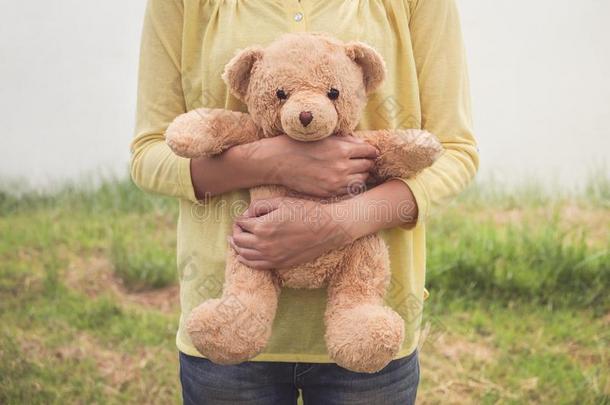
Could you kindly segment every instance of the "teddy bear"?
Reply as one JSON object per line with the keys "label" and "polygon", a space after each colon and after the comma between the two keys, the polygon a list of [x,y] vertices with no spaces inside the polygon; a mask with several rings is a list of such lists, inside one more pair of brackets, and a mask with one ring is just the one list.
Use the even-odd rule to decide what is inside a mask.
{"label": "teddy bear", "polygon": [[[248,113],[218,109],[200,108],[177,117],[166,130],[166,142],[177,155],[189,158],[217,155],[234,146],[285,134],[298,141],[313,142],[332,135],[358,137],[376,147],[379,153],[372,176],[378,183],[391,178],[409,178],[432,164],[442,152],[441,145],[434,135],[420,129],[376,130],[355,130],[369,95],[379,88],[385,77],[384,59],[371,47],[361,42],[343,42],[323,33],[290,33],[281,36],[266,47],[254,46],[239,51],[226,66],[222,77],[231,93],[247,106]],[[235,364],[249,360],[263,351],[270,337],[281,288],[327,288],[327,306],[325,314],[325,340],[329,356],[339,365],[351,371],[373,373],[385,367],[398,353],[404,338],[404,321],[394,310],[384,305],[383,299],[390,281],[388,250],[380,235],[374,234],[353,241],[342,248],[330,251],[309,263],[289,268],[264,271],[252,269],[236,260],[236,251],[229,246],[222,297],[206,300],[192,310],[187,322],[187,330],[193,344],[202,355],[218,364]],[[286,196],[317,200],[280,186],[270,185],[250,189],[251,201]],[[331,203],[337,200],[332,198],[323,203]]]}

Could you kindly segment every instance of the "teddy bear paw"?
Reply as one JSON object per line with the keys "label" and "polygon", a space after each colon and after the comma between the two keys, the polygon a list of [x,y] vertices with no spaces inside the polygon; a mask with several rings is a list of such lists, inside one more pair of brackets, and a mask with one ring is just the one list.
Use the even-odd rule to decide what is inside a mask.
{"label": "teddy bear paw", "polygon": [[187,322],[187,331],[195,348],[205,357],[218,364],[237,364],[248,360],[259,354],[265,347],[271,332],[269,327],[248,310],[237,310],[239,306],[234,305],[226,298],[207,300],[193,310]]}
{"label": "teddy bear paw", "polygon": [[326,339],[329,352],[338,365],[355,372],[373,373],[382,369],[396,356],[402,344],[404,336],[404,321],[396,312],[389,308],[378,305],[364,304],[345,311],[338,312],[335,316],[329,319],[327,325]]}
{"label": "teddy bear paw", "polygon": [[194,154],[190,151],[194,142],[192,137],[181,134],[176,134],[168,133],[166,136],[166,142],[170,148],[176,155],[184,157],[189,157]]}

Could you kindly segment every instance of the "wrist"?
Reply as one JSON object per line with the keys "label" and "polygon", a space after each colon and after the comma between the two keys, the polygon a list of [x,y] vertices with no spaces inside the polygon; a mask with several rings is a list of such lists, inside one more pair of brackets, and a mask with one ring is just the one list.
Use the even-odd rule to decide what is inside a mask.
{"label": "wrist", "polygon": [[244,160],[248,162],[248,170],[258,181],[257,185],[275,185],[273,184],[288,186],[282,182],[282,173],[287,170],[287,163],[285,157],[286,150],[284,142],[285,140],[280,137],[263,138],[258,141],[245,145],[243,150]]}
{"label": "wrist", "polygon": [[350,213],[350,228],[355,238],[360,238],[377,232],[383,228],[384,213],[387,217],[387,213],[384,212],[386,207],[376,201],[369,199],[364,193],[345,201],[346,205],[345,210]]}
{"label": "wrist", "polygon": [[265,184],[270,184],[267,180],[269,169],[269,163],[264,156],[264,148],[262,144],[264,140],[261,140],[240,145],[234,147],[225,152],[227,159],[231,160],[233,166],[238,173],[238,177],[244,180],[240,188],[247,188],[259,186]]}
{"label": "wrist", "polygon": [[329,205],[328,210],[334,221],[341,224],[341,230],[349,234],[354,240],[377,232],[384,229],[400,226],[411,227],[415,225],[418,214],[418,208],[413,194],[408,186],[399,180],[391,180],[355,197]]}
{"label": "wrist", "polygon": [[357,197],[355,198],[340,201],[330,204],[326,204],[322,206],[328,216],[335,225],[336,237],[342,240],[343,244],[347,244],[355,240],[378,231],[372,226],[371,221],[364,219],[367,217],[366,206]]}
{"label": "wrist", "polygon": [[203,201],[210,197],[211,194],[204,186],[205,181],[200,175],[202,169],[201,168],[202,158],[191,158],[189,161],[189,168],[190,172],[191,182],[195,196],[198,201]]}

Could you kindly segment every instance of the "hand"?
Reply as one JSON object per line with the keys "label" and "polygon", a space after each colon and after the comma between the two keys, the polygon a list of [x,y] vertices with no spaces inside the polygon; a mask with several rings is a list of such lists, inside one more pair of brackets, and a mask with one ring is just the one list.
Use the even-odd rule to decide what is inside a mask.
{"label": "hand", "polygon": [[329,204],[290,198],[278,198],[253,202],[245,213],[237,218],[229,242],[238,254],[238,260],[251,268],[262,269],[287,268],[314,260],[327,251],[341,247],[361,237],[389,228],[404,226],[408,228],[415,226],[418,215],[418,207],[413,194],[407,185],[399,180],[392,180],[353,198]]}
{"label": "hand", "polygon": [[364,141],[351,137],[331,137],[315,142],[298,142],[284,135],[235,146],[215,157],[203,157],[191,159],[190,170],[193,188],[198,199],[203,199],[207,196],[213,196],[237,189],[244,189],[267,184],[279,184],[303,193],[323,198],[346,194],[352,187],[358,187],[369,179],[369,172],[374,166],[374,160],[377,156],[377,150]]}
{"label": "hand", "polygon": [[351,188],[364,184],[369,179],[369,171],[373,169],[378,152],[375,148],[364,141],[353,137],[343,137],[333,136],[314,142],[300,142],[284,135],[262,140],[251,145],[256,156],[253,160],[259,161],[265,168],[264,180],[266,184],[280,184],[298,192],[323,198],[347,194]]}
{"label": "hand", "polygon": [[229,242],[238,254],[237,259],[249,267],[257,269],[268,269],[287,268],[314,260],[327,251],[341,247],[354,239],[349,232],[349,222],[345,220],[336,220],[331,213],[332,206],[312,201],[288,198],[277,198],[275,199],[254,201],[242,216],[237,218]]}

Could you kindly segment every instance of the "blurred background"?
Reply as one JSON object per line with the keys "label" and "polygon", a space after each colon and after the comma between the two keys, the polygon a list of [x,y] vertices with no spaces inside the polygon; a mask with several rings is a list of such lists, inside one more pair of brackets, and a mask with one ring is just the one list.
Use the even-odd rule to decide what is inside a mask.
{"label": "blurred background", "polygon": [[[480,143],[481,169],[477,183],[430,223],[428,287],[432,295],[426,306],[422,328],[422,386],[419,403],[610,403],[610,301],[607,293],[610,287],[610,91],[609,2],[600,0],[477,1],[458,0],[469,61],[476,131]],[[169,403],[178,401],[177,363],[173,341],[176,326],[177,296],[175,261],[175,201],[145,195],[134,188],[126,176],[134,120],[139,40],[145,0],[91,2],[60,0],[49,2],[0,2],[0,108],[3,126],[0,147],[0,403],[99,402]]]}
{"label": "blurred background", "polygon": [[[610,32],[607,22],[610,6],[608,1],[588,0],[578,3],[565,0],[541,0],[534,3],[525,0],[484,2],[472,0],[459,0],[470,67],[476,128],[481,150],[481,178],[491,176],[512,183],[534,176],[542,180],[573,186],[605,163],[610,149],[610,138],[607,133],[610,117],[610,76],[610,48],[606,42]],[[111,0],[98,4],[73,0],[60,0],[52,2],[22,2],[3,5],[0,44],[2,51],[0,101],[4,127],[2,138],[0,170],[4,177],[21,178],[36,186],[47,186],[61,180],[80,178],[85,174],[109,173],[123,175],[129,158],[128,146],[133,130],[140,29],[146,0],[123,2]]]}

